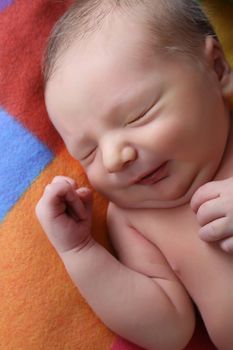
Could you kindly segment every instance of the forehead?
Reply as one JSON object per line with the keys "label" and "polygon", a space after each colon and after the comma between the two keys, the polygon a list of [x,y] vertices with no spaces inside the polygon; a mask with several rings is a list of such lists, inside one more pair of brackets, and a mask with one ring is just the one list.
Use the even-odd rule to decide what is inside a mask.
{"label": "forehead", "polygon": [[[60,56],[58,55],[53,72],[54,72],[53,77],[60,73],[68,73],[63,70],[75,61],[83,68],[86,64],[85,60],[92,63],[96,61],[101,54],[101,59],[111,59],[111,56],[121,53],[121,56],[125,58],[128,56],[130,63],[138,59],[141,60],[152,54],[152,46],[155,45],[155,36],[152,36],[145,20],[142,19],[146,16],[130,16],[123,13],[117,17],[117,14],[109,16],[99,28],[92,32],[91,31],[84,34],[81,38],[77,35],[76,39],[70,38],[72,43],[69,48],[62,52]],[[68,33],[67,38],[69,42]]]}
{"label": "forehead", "polygon": [[[98,97],[100,89],[102,94],[105,89],[106,97],[101,95],[101,106],[106,102],[106,98],[110,96],[115,100],[121,99],[121,97],[127,95],[127,90],[131,87],[133,82],[139,81],[142,82],[145,71],[149,69],[155,59],[156,55],[149,44],[148,36],[143,28],[136,23],[123,23],[123,26],[116,22],[113,28],[106,28],[89,39],[75,42],[72,46],[60,59],[52,77],[47,85],[45,95],[49,113],[52,117],[51,109],[61,111],[65,106],[70,105],[71,110],[75,102],[85,104],[91,100],[93,101]],[[133,31],[134,35],[130,35]],[[74,106],[75,110],[78,106]]]}

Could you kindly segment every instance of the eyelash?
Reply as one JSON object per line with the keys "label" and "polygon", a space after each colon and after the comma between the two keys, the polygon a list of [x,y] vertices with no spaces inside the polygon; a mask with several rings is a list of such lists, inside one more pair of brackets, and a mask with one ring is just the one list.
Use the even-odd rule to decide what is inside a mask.
{"label": "eyelash", "polygon": [[139,120],[140,120],[146,116],[147,112],[144,113],[133,120],[127,123],[127,125],[133,124],[134,123]]}
{"label": "eyelash", "polygon": [[[136,118],[133,120],[127,123],[126,126],[137,122],[138,121],[147,116],[147,115],[152,108],[154,104],[151,106],[149,106],[151,107]],[[96,146],[94,149],[89,152],[86,156],[81,159],[80,160],[80,161],[84,161],[88,159],[95,151],[97,148]]]}
{"label": "eyelash", "polygon": [[84,161],[88,159],[95,151],[97,147],[94,148],[94,149],[89,152],[86,156],[81,159],[81,161]]}
{"label": "eyelash", "polygon": [[140,115],[136,118],[133,120],[127,123],[127,125],[129,125],[135,123],[140,120],[144,118],[145,116],[146,118],[148,114],[153,107],[155,103],[153,103],[152,106],[151,106]]}

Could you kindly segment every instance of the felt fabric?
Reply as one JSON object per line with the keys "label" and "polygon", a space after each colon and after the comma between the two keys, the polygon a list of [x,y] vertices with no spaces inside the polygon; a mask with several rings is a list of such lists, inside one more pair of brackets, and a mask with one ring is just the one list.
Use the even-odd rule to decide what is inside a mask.
{"label": "felt fabric", "polygon": [[[70,0],[59,1],[49,0],[0,0],[0,184],[0,317],[0,350],[96,350],[135,350],[140,348],[118,337],[106,328],[94,314],[80,295],[78,290],[72,283],[56,253],[48,241],[35,216],[34,209],[46,184],[57,174],[72,176],[80,184],[87,184],[87,179],[78,162],[73,160],[67,153],[60,138],[48,120],[44,105],[41,69],[40,65],[44,46],[52,26],[70,4]],[[233,51],[231,45],[233,33],[232,19],[233,7],[218,1],[205,1],[205,2],[225,48],[230,61],[233,62]],[[94,199],[94,213],[93,234],[96,239],[107,248],[111,250],[107,237],[105,218],[107,202],[95,192]],[[196,331],[186,350],[214,350],[200,319]]]}

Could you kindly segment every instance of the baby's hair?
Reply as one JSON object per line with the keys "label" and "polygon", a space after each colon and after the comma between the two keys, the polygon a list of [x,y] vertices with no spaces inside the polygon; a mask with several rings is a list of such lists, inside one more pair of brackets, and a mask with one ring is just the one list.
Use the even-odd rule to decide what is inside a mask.
{"label": "baby's hair", "polygon": [[196,0],[75,0],[73,3],[55,25],[48,41],[43,60],[43,67],[44,82],[46,84],[54,72],[59,59],[72,45],[76,39],[84,39],[101,29],[107,19],[112,15],[126,15],[127,20],[130,20],[130,14],[136,15],[135,18],[139,18],[138,13],[139,8],[142,15],[142,20],[146,24],[151,35],[152,42],[155,47],[165,50],[171,53],[178,53],[187,54],[196,58],[203,44],[204,38],[209,35],[217,38],[216,34],[206,15]]}

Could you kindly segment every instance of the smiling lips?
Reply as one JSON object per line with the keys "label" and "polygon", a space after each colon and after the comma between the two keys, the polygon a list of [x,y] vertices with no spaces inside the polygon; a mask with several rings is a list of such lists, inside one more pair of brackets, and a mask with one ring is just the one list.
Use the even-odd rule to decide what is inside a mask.
{"label": "smiling lips", "polygon": [[145,175],[135,182],[135,184],[140,185],[152,185],[166,177],[167,173],[167,162],[165,162],[157,168],[150,172]]}

